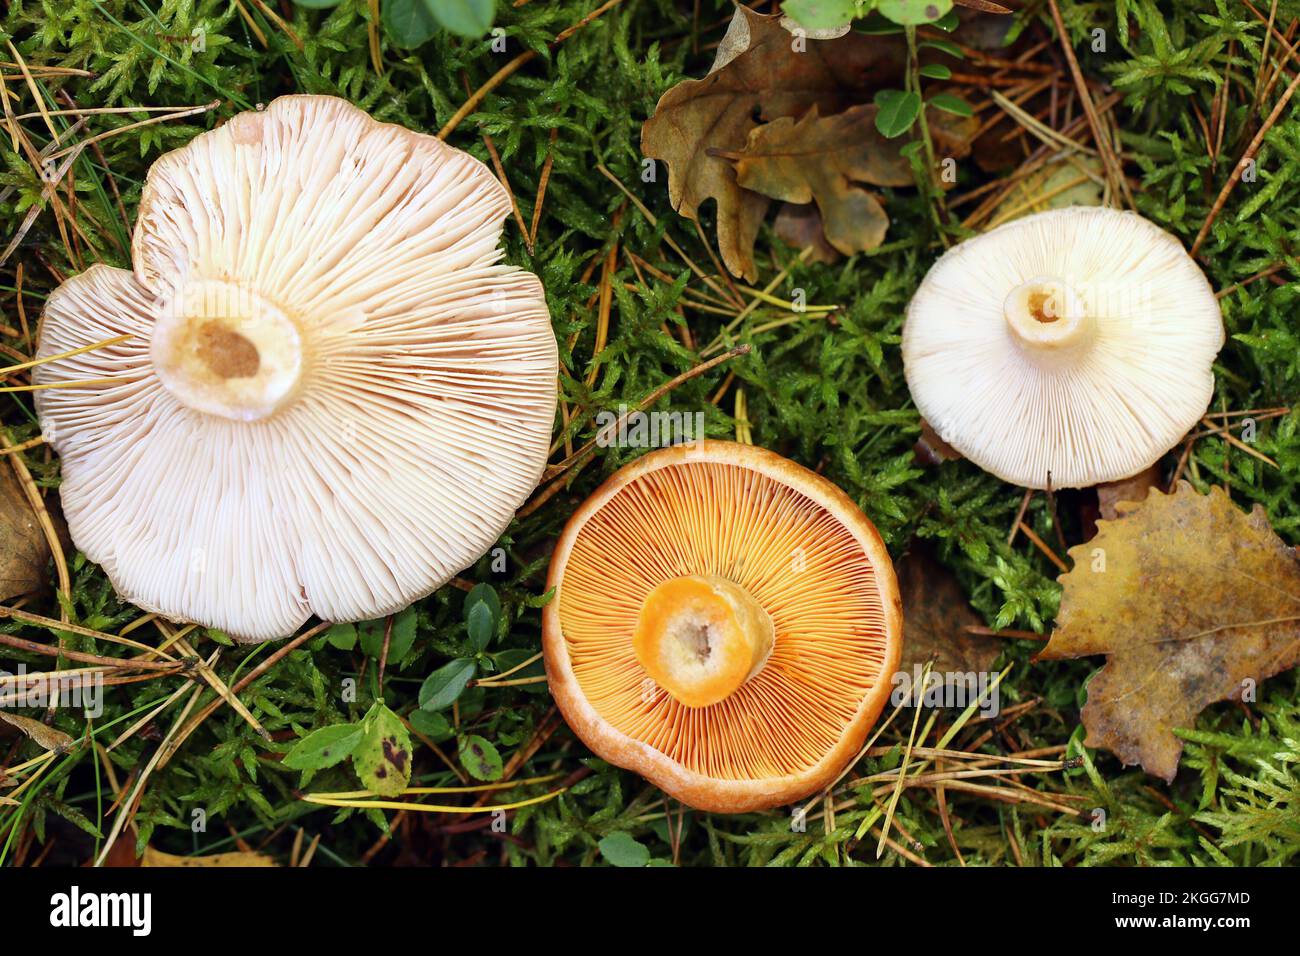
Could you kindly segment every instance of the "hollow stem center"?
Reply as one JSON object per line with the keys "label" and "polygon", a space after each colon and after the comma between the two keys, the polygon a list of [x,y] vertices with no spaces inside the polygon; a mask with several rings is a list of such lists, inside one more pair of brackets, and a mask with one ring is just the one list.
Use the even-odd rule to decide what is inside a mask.
{"label": "hollow stem center", "polygon": [[688,707],[705,707],[726,699],[761,670],[770,655],[774,641],[774,627],[770,616],[747,591],[729,580],[714,575],[692,575],[666,580],[651,591],[642,606],[633,638],[635,656],[647,673],[677,701]]}
{"label": "hollow stem center", "polygon": [[1013,334],[1025,345],[1043,349],[1057,349],[1085,341],[1092,325],[1085,313],[1082,299],[1065,281],[1054,277],[1040,276],[1023,283],[1011,291],[1004,303],[1004,315]]}
{"label": "hollow stem center", "polygon": [[302,372],[302,344],[297,325],[276,306],[238,283],[200,279],[186,284],[166,300],[154,329],[151,348],[154,367],[161,381],[181,402],[199,411],[245,422],[267,417],[284,405],[295,393]]}

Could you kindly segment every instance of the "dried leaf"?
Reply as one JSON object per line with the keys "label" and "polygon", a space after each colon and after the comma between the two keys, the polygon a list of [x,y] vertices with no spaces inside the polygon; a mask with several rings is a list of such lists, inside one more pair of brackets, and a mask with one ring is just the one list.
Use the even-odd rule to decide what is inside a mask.
{"label": "dried leaf", "polygon": [[935,674],[977,673],[990,671],[1003,646],[997,638],[967,633],[966,627],[981,625],[982,621],[969,605],[959,584],[950,571],[937,561],[929,545],[914,540],[906,555],[895,564],[904,610],[904,649],[899,669],[907,673],[932,661]]}
{"label": "dried leaf", "polygon": [[36,720],[15,714],[0,711],[0,719],[16,728],[45,750],[61,754],[66,752],[74,746],[75,739],[63,732]]}
{"label": "dried leaf", "polygon": [[745,149],[750,132],[764,120],[800,116],[815,104],[825,116],[871,97],[862,93],[896,81],[901,72],[906,51],[896,38],[869,37],[858,33],[823,41],[794,37],[779,25],[780,15],[763,16],[738,5],[711,72],[701,80],[685,80],[666,92],[642,130],[642,153],[669,165],[669,199],[679,214],[697,220],[702,203],[715,200],[719,250],[729,270],[754,282],[757,276],[752,247],[770,200],[742,188],[726,155]]}
{"label": "dried leaf", "polygon": [[0,543],[0,601],[36,590],[46,582],[46,566],[50,558],[50,551],[47,540],[24,492],[10,464],[4,458],[0,458]]}
{"label": "dried leaf", "polygon": [[236,867],[276,867],[280,864],[270,857],[256,852],[240,852],[236,851],[200,856],[181,856],[163,852],[147,846],[139,865],[143,867],[219,868]]}
{"label": "dried leaf", "polygon": [[963,458],[962,454],[945,442],[925,419],[920,419],[921,435],[913,447],[914,454],[921,463],[930,466],[937,465],[947,461],[954,461]]}
{"label": "dried leaf", "polygon": [[956,5],[980,12],[1002,15],[1008,15],[1014,12],[1013,10],[1001,4],[996,3],[989,0],[953,0]]}
{"label": "dried leaf", "polygon": [[786,117],[751,130],[745,149],[735,159],[737,179],[741,186],[769,197],[795,203],[816,202],[821,213],[827,241],[844,255],[875,249],[883,240],[890,221],[877,197],[853,184],[863,182],[881,186],[906,186],[914,182],[909,162],[876,129],[877,106],[864,104],[827,118],[820,116],[816,105],[797,121]]}
{"label": "dried leaf", "polygon": [[1119,517],[1118,505],[1123,502],[1143,502],[1151,490],[1159,484],[1160,469],[1157,463],[1129,478],[1097,485],[1098,505],[1101,517],[1107,520],[1113,520]]}
{"label": "dried leaf", "polygon": [[[1046,165],[1042,170],[1018,182],[994,210],[990,221],[997,224],[1045,210],[1075,206],[1096,206],[1102,203],[1102,189],[1099,183],[1102,173],[1101,161],[1093,157],[1073,158]],[[1088,177],[1091,172],[1096,179]]]}
{"label": "dried leaf", "polygon": [[1192,727],[1199,712],[1213,702],[1240,698],[1243,690],[1300,662],[1300,562],[1271,529],[1262,508],[1243,514],[1217,486],[1203,497],[1184,481],[1172,495],[1152,491],[1143,504],[1118,504],[1119,520],[1098,522],[1098,536],[1070,551],[1076,566],[1059,579],[1064,588],[1056,629],[1040,657],[1053,660],[1105,653],[1108,662],[1091,680],[1082,716],[1089,746],[1108,748],[1127,765],[1140,764],[1147,772],[1171,782],[1176,772],[1183,744],[1172,730]]}
{"label": "dried leaf", "polygon": [[829,264],[837,261],[842,257],[825,239],[821,217],[816,205],[812,203],[802,204],[782,203],[774,222],[774,232],[786,244],[801,250],[810,248],[809,261]]}

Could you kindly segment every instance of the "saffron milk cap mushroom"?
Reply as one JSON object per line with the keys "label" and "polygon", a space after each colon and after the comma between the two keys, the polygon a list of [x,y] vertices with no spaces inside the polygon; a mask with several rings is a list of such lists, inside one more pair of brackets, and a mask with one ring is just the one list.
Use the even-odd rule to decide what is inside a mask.
{"label": "saffron milk cap mushroom", "polygon": [[908,307],[902,342],[906,379],[921,415],[943,440],[982,468],[1009,482],[1031,488],[1086,487],[1129,477],[1151,466],[1204,415],[1213,391],[1213,362],[1225,339],[1219,305],[1207,279],[1176,238],[1137,214],[1098,207],[1069,207],[1024,217],[953,247],[932,266]]}
{"label": "saffron milk cap mushroom", "polygon": [[830,785],[856,755],[889,696],[901,653],[902,615],[897,583],[887,551],[873,525],[843,492],[824,478],[774,453],[749,445],[705,440],[654,451],[618,471],[575,512],[556,545],[547,582],[555,592],[544,612],[543,642],[550,690],[570,726],[602,759],[634,771],[692,807],[712,812],[740,812],[788,804]]}
{"label": "saffron milk cap mushroom", "polygon": [[[243,113],[158,160],[147,175],[132,243],[132,271],[98,265],[60,285],[45,307],[38,355],[53,355],[128,333],[130,339],[38,367],[38,402],[41,425],[62,458],[62,504],[76,546],[103,567],[124,598],[150,611],[219,628],[244,641],[288,636],[312,614],[334,621],[366,619],[397,611],[441,585],[491,547],[538,480],[546,460],[556,401],[557,351],[541,284],[531,273],[501,263],[498,241],[510,204],[507,192],[482,163],[433,137],[377,121],[340,98],[285,95],[262,111]],[[81,387],[67,383],[102,379],[108,383]]]}

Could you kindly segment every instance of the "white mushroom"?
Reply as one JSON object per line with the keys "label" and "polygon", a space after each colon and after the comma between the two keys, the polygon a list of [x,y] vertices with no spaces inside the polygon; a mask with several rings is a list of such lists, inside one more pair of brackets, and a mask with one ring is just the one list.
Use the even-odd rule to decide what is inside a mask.
{"label": "white mushroom", "polygon": [[954,247],[935,263],[909,305],[902,343],[906,377],[918,409],[942,439],[984,469],[1009,482],[1032,488],[1084,487],[1128,477],[1152,465],[1204,415],[1213,391],[1212,363],[1225,338],[1218,304],[1207,279],[1176,238],[1136,214],[1103,208],[1073,207],[1025,217]]}
{"label": "white mushroom", "polygon": [[[404,608],[473,562],[494,543],[541,476],[554,418],[558,353],[538,278],[502,263],[498,242],[510,199],[483,164],[433,137],[378,122],[340,98],[286,95],[261,112],[242,114],[155,162],[144,189],[133,241],[133,272],[98,265],[58,287],[45,308],[38,354],[52,355],[129,332],[130,340],[40,367],[38,404],[42,426],[62,458],[62,503],[75,544],[105,570],[124,598],[150,611],[223,629],[241,639],[282,638],[314,614],[336,622],[372,618]],[[107,378],[107,385],[69,386],[63,383]]]}

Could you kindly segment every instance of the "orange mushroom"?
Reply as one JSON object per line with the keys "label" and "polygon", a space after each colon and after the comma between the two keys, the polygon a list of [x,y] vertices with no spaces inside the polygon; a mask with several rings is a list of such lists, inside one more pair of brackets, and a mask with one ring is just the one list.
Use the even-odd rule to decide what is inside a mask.
{"label": "orange mushroom", "polygon": [[741,812],[784,805],[827,787],[856,755],[888,697],[901,652],[902,614],[897,583],[887,551],[875,528],[848,496],[826,479],[772,452],[748,445],[708,441],[654,451],[617,472],[572,515],[556,546],[547,583],[556,591],[544,614],[544,652],[551,692],[570,726],[601,758],[642,775],[686,804],[709,812]]}

